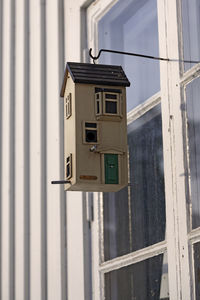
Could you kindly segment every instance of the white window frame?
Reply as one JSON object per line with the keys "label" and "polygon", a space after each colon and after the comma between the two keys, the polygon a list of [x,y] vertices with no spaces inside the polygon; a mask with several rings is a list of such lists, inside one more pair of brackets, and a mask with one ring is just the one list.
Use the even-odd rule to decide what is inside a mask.
{"label": "white window frame", "polygon": [[[107,92],[103,92],[103,114],[106,115],[115,116],[119,116],[120,114],[120,94],[118,93]],[[108,101],[116,103],[116,113],[110,113],[106,111],[106,101]],[[112,99],[106,98],[106,94],[107,95],[109,94],[114,94],[116,95],[116,99]]]}
{"label": "white window frame", "polygon": [[[103,254],[101,246],[103,239],[102,217],[103,219],[102,194],[95,194],[94,209],[94,220],[92,228],[93,244],[93,291],[95,300],[100,300],[104,299],[104,276],[105,272],[146,259],[167,251],[170,300],[182,300],[195,299],[194,284],[194,268],[191,268],[191,263],[193,259],[193,254],[192,245],[200,240],[200,228],[191,231],[191,226],[188,221],[190,211],[186,204],[186,183],[185,176],[180,176],[180,174],[185,174],[185,165],[184,142],[183,129],[184,125],[183,115],[181,110],[182,98],[185,85],[194,78],[198,77],[200,73],[200,63],[183,74],[183,63],[163,62],[160,65],[161,92],[146,100],[146,102],[135,109],[128,114],[128,123],[133,121],[143,114],[162,100],[163,145],[165,178],[166,219],[167,225],[166,232],[167,240],[162,242],[107,262],[102,263],[101,259]],[[182,51],[180,48],[182,41],[180,25],[181,17],[181,0],[157,0],[158,14],[159,39],[160,57],[177,58],[182,58]],[[98,55],[98,22],[118,0],[103,0],[96,1],[87,9],[88,29],[88,47],[93,49],[93,55]]]}
{"label": "white window frame", "polygon": [[[162,83],[161,87],[163,95],[170,100],[163,102],[162,106],[164,123],[166,127],[164,131],[165,137],[164,139],[166,151],[171,146],[171,150],[165,153],[165,159],[171,162],[173,179],[171,175],[171,191],[173,194],[175,211],[174,216],[177,220],[176,225],[177,239],[178,245],[174,244],[174,250],[180,260],[177,270],[180,274],[177,274],[177,282],[180,286],[180,290],[178,295],[180,299],[195,299],[195,284],[193,258],[193,244],[200,241],[200,228],[193,230],[191,226],[192,212],[190,202],[187,206],[186,191],[186,184],[185,176],[180,176],[180,174],[186,174],[186,170],[184,165],[185,161],[185,152],[189,151],[185,143],[184,128],[186,132],[186,113],[183,118],[184,111],[180,110],[184,105],[186,100],[185,93],[186,84],[199,77],[200,69],[200,64],[198,64],[184,73],[184,66],[183,62],[179,64],[169,64],[161,62]],[[182,39],[181,8],[181,0],[171,1],[158,2],[158,6],[164,15],[160,15],[160,23],[163,29],[160,33],[160,39],[163,39],[164,32],[168,32],[165,40],[162,44],[162,51],[161,55],[164,56],[183,59]],[[173,22],[169,21],[171,17],[175,21]],[[168,216],[168,222],[172,221]],[[167,127],[170,132],[167,133]],[[170,178],[170,174],[166,177]],[[166,193],[170,193],[169,189]],[[171,160],[168,156],[171,155]]]}

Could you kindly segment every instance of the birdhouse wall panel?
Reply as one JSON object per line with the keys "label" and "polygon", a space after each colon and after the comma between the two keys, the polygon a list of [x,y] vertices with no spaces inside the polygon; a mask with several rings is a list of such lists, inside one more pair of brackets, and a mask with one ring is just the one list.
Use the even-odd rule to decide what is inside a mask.
{"label": "birdhouse wall panel", "polygon": [[[76,100],[76,132],[77,154],[77,182],[87,184],[87,182],[91,184],[101,184],[100,169],[100,156],[97,154],[90,151],[90,148],[95,144],[99,144],[101,141],[100,128],[99,123],[96,119],[95,112],[94,89],[92,85],[86,84],[76,84],[75,92]],[[91,137],[87,143],[86,134],[92,133],[94,133]],[[97,139],[91,138],[93,137],[95,138],[95,132]],[[96,140],[93,142],[91,141]]]}
{"label": "birdhouse wall panel", "polygon": [[[73,184],[75,183],[76,173],[76,141],[75,137],[76,133],[75,110],[75,97],[74,99],[75,91],[75,86],[70,76],[68,78],[64,96],[64,134],[65,138],[64,147],[64,152],[65,172],[65,178],[70,180]],[[67,119],[66,112],[66,101],[68,97],[71,93],[70,99],[71,97],[71,116]],[[70,157],[71,155],[71,178],[66,178],[67,170],[67,158]]]}
{"label": "birdhouse wall panel", "polygon": [[127,141],[125,124],[117,122],[104,121],[101,125],[102,133],[102,147],[107,148],[116,148],[124,152],[126,151]]}
{"label": "birdhouse wall panel", "polygon": [[[76,164],[75,163],[76,172],[75,185],[70,187],[69,190],[98,191],[109,191],[119,189],[121,185],[127,185],[127,174],[126,176],[127,168],[127,159],[126,155],[127,147],[126,118],[120,118],[120,121],[113,121],[98,120],[95,109],[95,88],[103,88],[90,84],[82,84],[76,83],[74,92],[75,102],[75,122]],[[114,153],[120,153],[119,158],[118,183],[114,184],[105,184],[104,156],[103,152],[107,152],[111,154]],[[122,104],[122,110],[125,117],[126,115],[126,104],[125,100]],[[122,88],[122,99],[125,98],[125,88]],[[105,89],[116,89],[116,87],[108,86],[110,87],[105,86]],[[95,151],[91,151],[92,147],[95,147]],[[88,133],[89,139],[86,138]],[[116,119],[114,115],[112,119]]]}

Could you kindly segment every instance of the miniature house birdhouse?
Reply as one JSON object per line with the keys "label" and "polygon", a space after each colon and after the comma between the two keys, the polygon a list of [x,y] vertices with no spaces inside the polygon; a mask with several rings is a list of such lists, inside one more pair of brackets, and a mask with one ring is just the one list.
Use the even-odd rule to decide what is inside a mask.
{"label": "miniature house birdhouse", "polygon": [[104,192],[117,191],[126,186],[128,182],[127,159],[127,132],[126,109],[126,87],[130,84],[123,70],[120,66],[115,66],[94,64],[76,63],[68,62],[66,68],[60,96],[64,98],[64,140],[65,180],[69,182],[65,184],[65,190],[82,191],[100,191]]}

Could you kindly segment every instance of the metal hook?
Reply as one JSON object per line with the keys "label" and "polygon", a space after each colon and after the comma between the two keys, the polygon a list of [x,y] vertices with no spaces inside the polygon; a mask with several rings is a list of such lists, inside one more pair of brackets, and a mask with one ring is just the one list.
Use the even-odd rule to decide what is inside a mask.
{"label": "metal hook", "polygon": [[129,52],[120,51],[108,49],[100,49],[98,54],[97,56],[93,56],[92,53],[92,48],[90,48],[89,52],[89,56],[92,58],[94,63],[95,63],[94,60],[96,60],[100,57],[101,53],[101,52],[105,52],[110,53],[126,55],[139,57],[151,59],[158,60],[171,61],[173,61],[167,58],[157,57],[156,57],[148,55],[141,54]]}
{"label": "metal hook", "polygon": [[92,53],[92,48],[90,48],[89,51],[89,55],[93,60],[94,65],[95,63],[95,59],[96,61],[99,57],[101,52],[101,49],[99,52],[97,56],[93,56]]}

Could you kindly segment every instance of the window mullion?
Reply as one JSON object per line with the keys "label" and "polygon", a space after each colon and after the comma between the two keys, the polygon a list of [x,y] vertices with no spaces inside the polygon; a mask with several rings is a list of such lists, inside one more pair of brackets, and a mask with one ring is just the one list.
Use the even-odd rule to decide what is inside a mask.
{"label": "window mullion", "polygon": [[162,93],[158,92],[151,97],[146,100],[146,101],[127,113],[127,123],[128,125],[135,121],[136,119],[140,117],[161,102],[161,94]]}
{"label": "window mullion", "polygon": [[160,254],[166,252],[166,240],[161,242],[153,245],[142,249],[131,253],[105,262],[101,264],[100,269],[101,272],[109,272],[132,264],[137,263],[155,256]]}
{"label": "window mullion", "polygon": [[181,79],[181,84],[184,85],[185,85],[194,79],[200,76],[200,64],[197,64],[194,66],[186,72],[183,75]]}
{"label": "window mullion", "polygon": [[[184,145],[182,129],[181,95],[180,76],[180,67],[178,63],[170,62],[160,62],[161,84],[162,110],[163,134],[163,146],[165,174],[166,206],[167,233],[168,253],[169,277],[170,299],[174,300],[185,299],[191,299],[191,291],[189,274],[190,272],[189,261],[187,230],[187,215],[185,185],[184,150]],[[160,56],[171,58],[179,58],[179,42],[178,34],[177,1],[158,1],[159,30],[160,50]]]}

